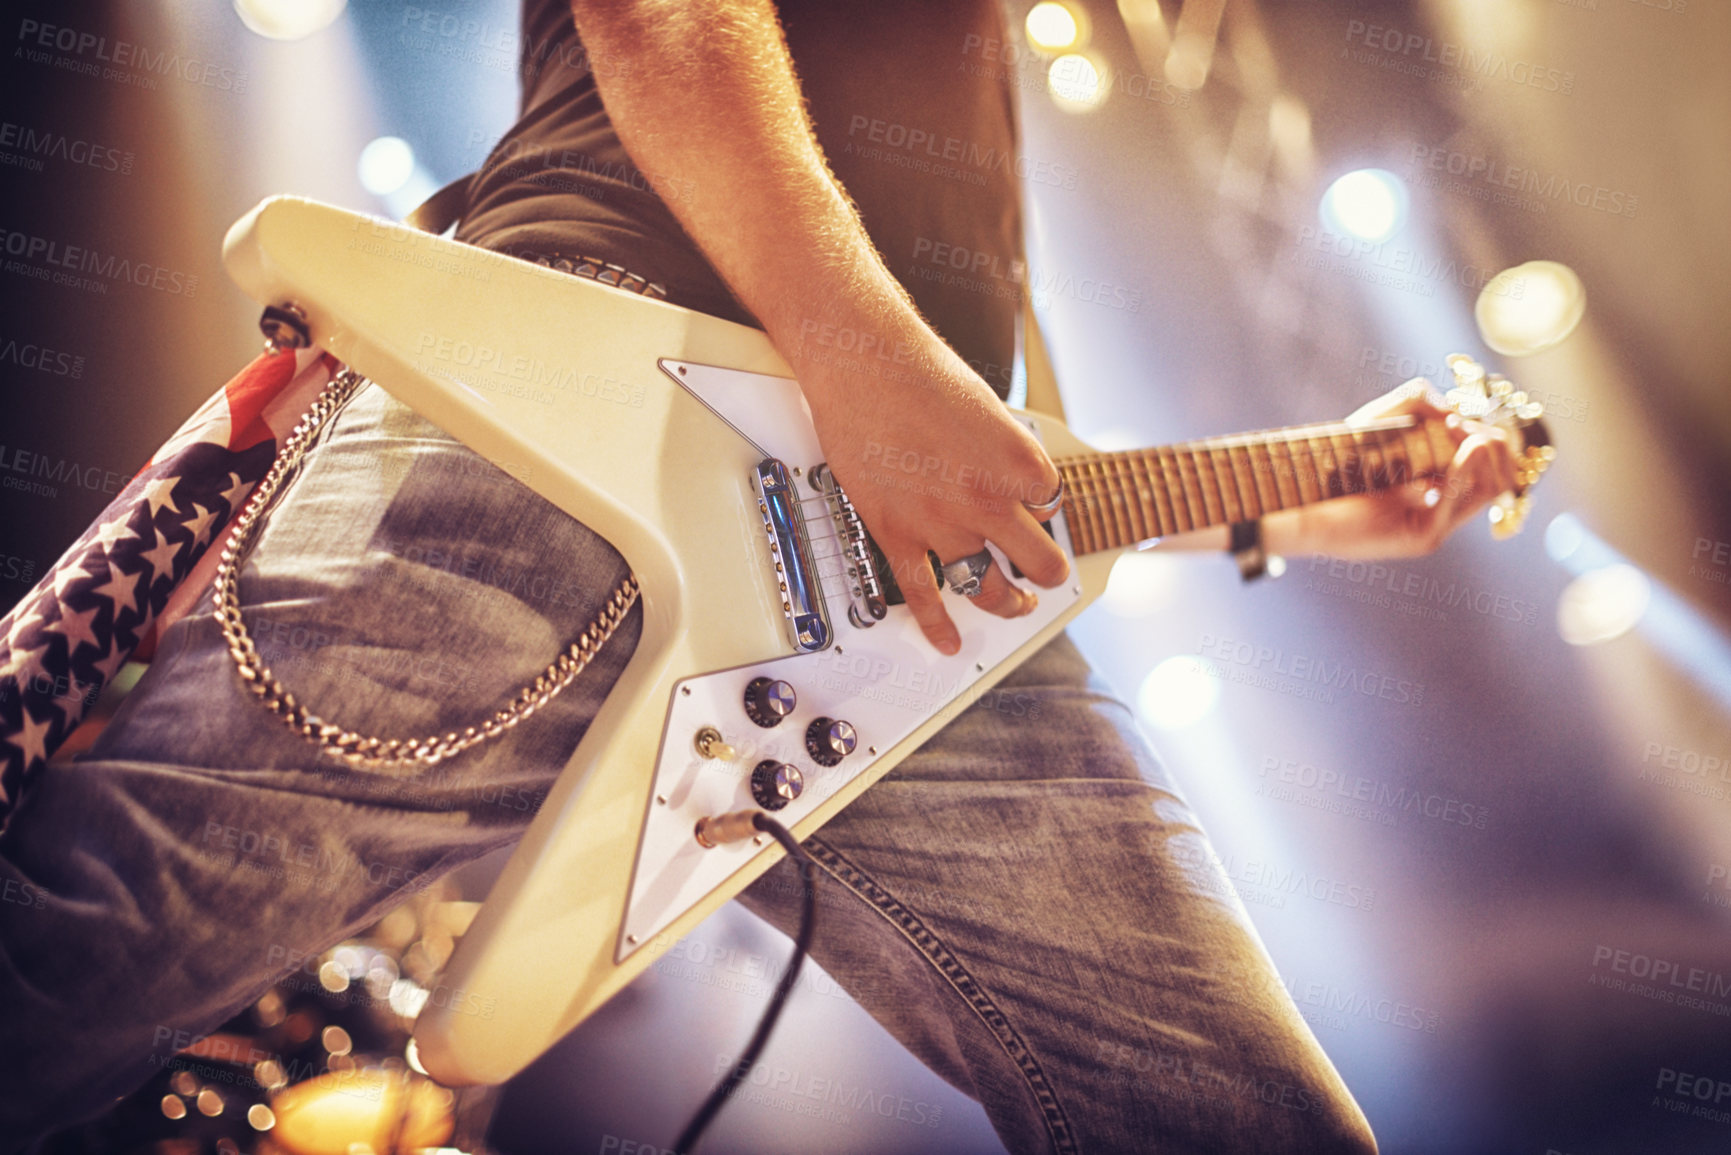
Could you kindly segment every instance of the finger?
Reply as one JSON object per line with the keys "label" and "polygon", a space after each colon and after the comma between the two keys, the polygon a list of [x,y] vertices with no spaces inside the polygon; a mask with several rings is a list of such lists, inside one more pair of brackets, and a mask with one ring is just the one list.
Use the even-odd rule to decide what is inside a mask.
{"label": "finger", "polygon": [[990,536],[1020,573],[1044,588],[1053,588],[1065,581],[1069,575],[1069,561],[1063,550],[1035,517],[1026,508],[1017,508],[1012,514],[992,527]]}
{"label": "finger", "polygon": [[1001,618],[1015,618],[1031,612],[1038,603],[1038,596],[1012,583],[995,561],[982,577],[980,594],[971,600],[976,607]]}
{"label": "finger", "polygon": [[1441,487],[1442,496],[1434,511],[1433,535],[1438,542],[1482,509],[1499,494],[1513,488],[1514,482],[1512,467],[1505,473],[1500,466],[1497,439],[1483,433],[1473,433],[1460,443]]}
{"label": "finger", "polygon": [[951,656],[960,650],[960,636],[943,603],[940,590],[924,549],[886,551],[892,566],[892,571],[904,597],[904,601],[925,636],[941,653]]}

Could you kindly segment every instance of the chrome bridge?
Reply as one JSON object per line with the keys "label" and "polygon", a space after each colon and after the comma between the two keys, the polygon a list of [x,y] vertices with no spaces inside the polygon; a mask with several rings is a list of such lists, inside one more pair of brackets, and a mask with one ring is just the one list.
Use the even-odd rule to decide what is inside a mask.
{"label": "chrome bridge", "polygon": [[835,525],[844,571],[843,575],[850,601],[848,612],[849,621],[857,628],[868,628],[885,618],[888,603],[874,561],[869,535],[851,502],[825,463],[818,463],[807,472],[813,488],[823,495]]}

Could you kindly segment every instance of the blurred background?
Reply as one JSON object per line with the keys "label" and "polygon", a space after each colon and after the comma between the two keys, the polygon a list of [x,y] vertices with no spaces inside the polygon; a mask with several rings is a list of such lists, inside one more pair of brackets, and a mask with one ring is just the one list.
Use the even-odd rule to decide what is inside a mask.
{"label": "blurred background", "polygon": [[[1446,380],[1445,355],[1469,353],[1543,403],[1558,452],[1521,537],[1498,543],[1475,524],[1430,558],[1373,567],[1293,559],[1282,577],[1243,588],[1227,558],[1130,555],[1072,634],[1129,702],[1188,793],[1288,987],[1390,1152],[1702,1152],[1731,1150],[1731,387],[1731,220],[1730,7],[1705,0],[1122,1],[1008,3],[1012,36],[989,61],[1010,71],[1021,96],[1032,294],[1073,428],[1103,449],[1337,417],[1414,375]],[[0,316],[0,610],[30,589],[168,433],[257,350],[256,309],[220,271],[225,227],[265,195],[292,192],[391,217],[479,163],[516,112],[517,7],[511,0],[26,3],[16,5],[0,120],[4,311]],[[522,1153],[664,1147],[748,1034],[789,948],[786,939],[728,908],[527,1073],[472,1108],[470,1132],[425,1140]],[[722,1114],[707,1151],[990,1152],[1001,1149],[979,1108],[916,1064],[815,967],[802,980],[750,1094]],[[289,1031],[309,1067],[365,1073],[367,1048],[398,1054],[408,1005],[384,997],[405,975],[435,970],[471,908],[447,905],[409,915],[325,960],[235,1031]],[[161,1085],[65,1150],[281,1150],[266,1093],[292,1071],[224,1082],[205,1074]],[[55,282],[30,239],[87,247],[159,270],[140,283],[95,276]],[[842,1092],[814,1116],[782,1089],[817,1078]],[[382,981],[382,1023],[331,996]],[[481,899],[494,862],[466,872],[442,897]],[[1354,670],[1353,685],[1322,685],[1302,672],[1319,663]]]}

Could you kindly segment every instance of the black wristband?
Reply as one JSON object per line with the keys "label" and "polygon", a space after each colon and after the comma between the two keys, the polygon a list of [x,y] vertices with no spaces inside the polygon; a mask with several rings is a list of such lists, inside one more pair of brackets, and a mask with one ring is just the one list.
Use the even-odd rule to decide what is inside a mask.
{"label": "black wristband", "polygon": [[1230,529],[1229,550],[1238,566],[1242,580],[1247,582],[1263,576],[1267,573],[1267,555],[1262,542],[1260,520],[1248,520],[1232,523]]}

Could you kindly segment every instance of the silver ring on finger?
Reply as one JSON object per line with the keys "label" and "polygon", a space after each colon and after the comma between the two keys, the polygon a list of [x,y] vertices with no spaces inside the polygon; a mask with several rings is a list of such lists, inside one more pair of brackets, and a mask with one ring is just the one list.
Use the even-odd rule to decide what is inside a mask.
{"label": "silver ring on finger", "polygon": [[983,589],[982,579],[993,563],[993,557],[989,550],[983,549],[977,553],[941,566],[941,571],[947,587],[951,592],[970,599],[979,597]]}
{"label": "silver ring on finger", "polygon": [[1051,499],[1041,503],[1023,502],[1024,506],[1036,517],[1041,517],[1055,513],[1062,505],[1066,495],[1066,490],[1061,476]]}

